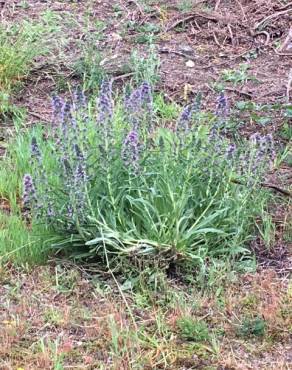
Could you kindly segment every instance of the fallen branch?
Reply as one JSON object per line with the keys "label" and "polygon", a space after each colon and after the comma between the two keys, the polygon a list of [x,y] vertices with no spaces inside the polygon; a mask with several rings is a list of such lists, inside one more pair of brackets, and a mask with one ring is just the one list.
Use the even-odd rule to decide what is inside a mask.
{"label": "fallen branch", "polygon": [[[260,186],[266,188],[272,189],[276,191],[277,192],[281,193],[283,195],[290,197],[292,197],[292,193],[285,189],[283,189],[275,185],[264,183],[260,183]],[[230,181],[232,182],[239,185],[246,186],[248,186],[247,185],[238,180],[237,180],[234,179]]]}
{"label": "fallen branch", "polygon": [[190,60],[195,61],[195,58],[190,55],[187,54],[179,51],[168,49],[163,48],[158,50],[160,53],[173,54],[178,55]]}
{"label": "fallen branch", "polygon": [[285,50],[288,46],[291,41],[292,43],[292,26],[291,26],[287,36],[279,50],[280,50],[280,52]]}
{"label": "fallen branch", "polygon": [[289,73],[286,92],[287,99],[287,103],[289,103],[290,99],[290,92],[292,85],[292,68],[291,68]]}
{"label": "fallen branch", "polygon": [[168,26],[167,26],[165,31],[167,32],[173,29],[182,23],[190,21],[197,17],[205,18],[205,19],[217,22],[221,22],[226,25],[234,23],[235,25],[236,21],[236,20],[231,17],[225,17],[219,14],[212,12],[214,13],[208,12],[201,12],[203,11],[199,12],[190,13],[184,17],[177,20]]}
{"label": "fallen branch", "polygon": [[290,9],[283,10],[268,16],[263,19],[254,26],[253,29],[255,31],[262,25],[266,22],[272,19],[277,18],[282,15],[287,14],[291,12],[292,12],[292,8],[288,8]]}
{"label": "fallen branch", "polygon": [[278,8],[278,6],[276,10],[280,10],[278,11],[285,10],[291,8],[292,8],[292,2],[289,3],[283,6]]}

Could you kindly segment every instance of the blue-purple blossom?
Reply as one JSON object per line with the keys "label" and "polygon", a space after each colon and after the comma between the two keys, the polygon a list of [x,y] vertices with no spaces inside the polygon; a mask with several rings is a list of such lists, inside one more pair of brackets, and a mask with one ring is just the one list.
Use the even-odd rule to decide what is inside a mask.
{"label": "blue-purple blossom", "polygon": [[200,109],[201,99],[201,95],[199,92],[195,100],[191,103],[184,107],[178,120],[176,126],[178,131],[180,131],[187,132],[190,128],[193,115],[196,112]]}
{"label": "blue-purple blossom", "polygon": [[236,149],[236,145],[233,143],[229,145],[226,150],[226,159],[230,160],[234,158],[234,156]]}
{"label": "blue-purple blossom", "polygon": [[23,178],[23,195],[22,197],[23,205],[25,209],[29,209],[33,206],[34,206],[37,200],[36,194],[36,190],[33,181],[32,176],[29,174],[25,174]]}
{"label": "blue-purple blossom", "polygon": [[113,109],[112,88],[112,81],[110,80],[104,80],[102,83],[98,100],[97,104],[98,110],[98,123],[104,125],[112,118],[113,114]]}
{"label": "blue-purple blossom", "polygon": [[223,118],[227,116],[228,110],[228,106],[227,99],[224,93],[225,92],[221,92],[217,100],[216,115],[219,116],[223,117]]}
{"label": "blue-purple blossom", "polygon": [[81,109],[79,108],[85,107],[86,103],[86,98],[84,93],[80,87],[79,87],[75,90],[74,95],[74,104],[76,108],[77,109]]}
{"label": "blue-purple blossom", "polygon": [[139,137],[137,131],[132,130],[129,133],[126,137],[123,144],[122,153],[122,158],[126,166],[130,166],[135,170],[133,171],[137,171],[138,167],[139,157]]}
{"label": "blue-purple blossom", "polygon": [[52,117],[52,123],[55,125],[57,125],[61,119],[64,103],[62,99],[58,96],[54,95],[52,98],[52,110],[53,108]]}
{"label": "blue-purple blossom", "polygon": [[31,142],[31,157],[34,159],[41,160],[41,152],[38,145],[36,138],[33,135]]}
{"label": "blue-purple blossom", "polygon": [[152,130],[153,101],[152,89],[150,84],[145,80],[137,89],[133,90],[131,94],[125,99],[125,105],[126,113],[128,114],[128,118],[133,130],[138,130],[141,119],[145,118],[144,115],[146,112],[148,115],[148,125],[147,129],[150,133]]}

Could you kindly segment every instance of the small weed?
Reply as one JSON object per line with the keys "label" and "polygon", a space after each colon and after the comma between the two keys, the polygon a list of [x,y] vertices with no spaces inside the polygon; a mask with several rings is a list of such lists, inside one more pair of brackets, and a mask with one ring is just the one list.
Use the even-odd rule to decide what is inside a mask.
{"label": "small weed", "polygon": [[136,84],[139,84],[144,81],[149,81],[153,85],[155,85],[159,79],[158,68],[159,70],[160,61],[154,45],[151,43],[149,50],[148,56],[146,57],[141,56],[136,50],[132,53],[130,61],[130,67],[134,74],[133,78]]}
{"label": "small weed", "polygon": [[257,225],[258,230],[262,239],[265,244],[266,247],[269,248],[274,244],[275,240],[276,231],[274,222],[273,221],[271,215],[266,212],[263,211],[262,216],[262,221],[261,225]]}
{"label": "small weed", "polygon": [[184,340],[197,342],[208,341],[210,338],[209,330],[207,325],[204,321],[200,320],[196,320],[191,317],[181,317],[177,322],[177,326],[179,330],[180,335]]}
{"label": "small weed", "polygon": [[249,66],[248,64],[241,64],[238,70],[236,70],[232,69],[223,71],[221,79],[223,81],[232,83],[236,85],[241,83],[241,85],[245,83],[249,80],[258,81],[254,78],[256,77],[251,76],[248,74]]}
{"label": "small weed", "polygon": [[194,1],[192,0],[180,0],[178,4],[178,10],[184,13],[185,12],[190,12],[192,9],[194,5]]}
{"label": "small weed", "polygon": [[73,67],[74,72],[83,82],[83,87],[84,91],[88,91],[92,93],[96,93],[102,81],[105,76],[105,72],[102,66],[101,67],[102,56],[94,41],[91,40],[83,46],[82,54],[80,58]]}
{"label": "small weed", "polygon": [[244,337],[252,337],[250,336],[262,337],[265,335],[266,327],[266,323],[264,319],[257,317],[259,318],[251,319],[245,319],[238,330],[238,335]]}
{"label": "small weed", "polygon": [[280,131],[280,136],[285,139],[291,142],[292,140],[292,125],[287,122],[286,121]]}
{"label": "small weed", "polygon": [[45,322],[51,325],[58,326],[64,323],[63,314],[62,312],[58,311],[57,311],[55,307],[50,307],[43,313]]}

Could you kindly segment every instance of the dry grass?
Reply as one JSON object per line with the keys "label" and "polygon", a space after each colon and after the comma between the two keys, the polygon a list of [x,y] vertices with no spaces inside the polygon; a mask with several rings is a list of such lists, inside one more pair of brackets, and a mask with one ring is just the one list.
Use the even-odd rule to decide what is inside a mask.
{"label": "dry grass", "polygon": [[[240,280],[212,293],[203,293],[193,289],[187,292],[189,288],[172,283],[161,293],[141,292],[134,294],[124,293],[127,305],[111,281],[107,286],[105,281],[95,280],[75,267],[65,268],[49,266],[41,267],[29,272],[17,271],[6,267],[1,272],[0,348],[1,369],[61,369],[65,368],[90,369],[181,369],[186,368],[211,369],[288,369],[291,364],[291,342],[289,334],[291,330],[291,288],[286,280],[281,279],[271,270],[263,271],[254,275],[244,275]],[[206,322],[210,333],[210,337],[207,341],[199,342],[182,340],[176,322],[183,317],[190,317]],[[238,331],[245,319],[261,317],[266,322],[266,330],[263,335],[240,336]]]}

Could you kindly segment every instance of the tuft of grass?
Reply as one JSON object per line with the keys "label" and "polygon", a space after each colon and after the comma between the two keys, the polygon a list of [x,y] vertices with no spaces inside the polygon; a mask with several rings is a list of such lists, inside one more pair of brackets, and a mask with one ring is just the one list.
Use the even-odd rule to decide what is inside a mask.
{"label": "tuft of grass", "polygon": [[25,21],[18,25],[0,25],[0,32],[0,111],[3,116],[10,115],[19,115],[20,110],[13,106],[10,100],[12,95],[19,91],[22,86],[29,75],[33,67],[36,58],[46,54],[49,50],[46,36],[54,31],[52,24],[47,24],[45,18],[40,23]]}
{"label": "tuft of grass", "polygon": [[180,335],[184,340],[197,342],[208,341],[210,338],[209,330],[207,324],[202,320],[196,320],[191,317],[181,317],[177,322],[177,326],[179,330]]}
{"label": "tuft of grass", "polygon": [[30,230],[20,215],[9,215],[3,214],[0,209],[0,264],[4,264],[8,261],[12,260],[17,264],[23,265],[28,264],[32,265],[42,263],[46,260],[47,256],[42,246],[44,241],[43,237],[45,237],[45,230],[38,229]]}
{"label": "tuft of grass", "polygon": [[266,324],[265,320],[259,317],[258,317],[254,319],[245,319],[238,330],[238,335],[244,337],[248,337],[252,336],[259,337],[263,337],[265,334],[266,328]]}

